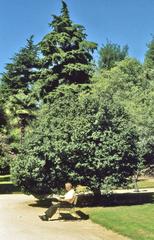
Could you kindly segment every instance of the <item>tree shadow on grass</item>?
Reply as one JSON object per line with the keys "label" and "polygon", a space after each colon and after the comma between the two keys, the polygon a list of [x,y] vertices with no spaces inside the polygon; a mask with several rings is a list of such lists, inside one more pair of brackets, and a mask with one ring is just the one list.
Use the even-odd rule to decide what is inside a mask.
{"label": "tree shadow on grass", "polygon": [[124,206],[137,205],[149,203],[154,203],[154,193],[150,192],[133,192],[129,193],[119,193],[103,194],[99,196],[93,196],[88,195],[79,197],[78,202],[78,206],[81,207],[88,207],[101,206],[105,207],[110,206]]}

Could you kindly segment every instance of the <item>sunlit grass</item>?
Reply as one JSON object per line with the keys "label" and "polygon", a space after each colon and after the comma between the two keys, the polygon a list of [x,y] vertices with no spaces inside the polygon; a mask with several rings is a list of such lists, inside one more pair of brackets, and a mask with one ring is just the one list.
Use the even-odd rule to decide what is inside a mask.
{"label": "sunlit grass", "polygon": [[10,181],[10,177],[12,176],[8,175],[0,175],[0,182],[4,182],[2,181],[6,182],[4,181]]}
{"label": "sunlit grass", "polygon": [[141,188],[154,188],[154,178],[149,178],[145,179],[141,179],[139,182],[138,180],[138,187]]}
{"label": "sunlit grass", "polygon": [[4,182],[0,182],[0,185],[11,184],[13,184],[13,182],[9,181],[2,181]]}
{"label": "sunlit grass", "polygon": [[109,207],[103,208],[104,207],[89,208],[85,209],[85,212],[89,214],[91,219],[96,223],[97,223],[105,227],[128,237],[134,240],[154,240],[154,204],[147,204],[143,205],[131,206],[113,207]]}

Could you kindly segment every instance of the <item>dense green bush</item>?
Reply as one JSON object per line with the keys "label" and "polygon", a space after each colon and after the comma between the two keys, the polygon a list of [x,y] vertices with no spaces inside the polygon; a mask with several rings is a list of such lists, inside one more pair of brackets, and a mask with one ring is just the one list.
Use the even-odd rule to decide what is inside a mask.
{"label": "dense green bush", "polygon": [[136,146],[137,138],[136,134],[130,123],[127,115],[122,107],[114,103],[112,99],[87,91],[88,86],[73,86],[67,87],[59,87],[50,97],[50,102],[44,106],[37,121],[35,122],[31,131],[26,136],[19,155],[12,167],[13,180],[26,191],[35,194],[44,194],[61,188],[66,181],[71,181],[75,184],[82,184],[87,186],[95,192],[99,192],[101,188],[113,185],[120,186],[126,184],[136,168],[137,160],[137,150]]}

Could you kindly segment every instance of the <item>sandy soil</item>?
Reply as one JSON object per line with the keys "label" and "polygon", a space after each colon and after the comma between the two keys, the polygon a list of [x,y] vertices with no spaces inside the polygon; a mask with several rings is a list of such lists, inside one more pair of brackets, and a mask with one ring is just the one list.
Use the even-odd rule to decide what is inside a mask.
{"label": "sandy soil", "polygon": [[67,221],[57,220],[56,215],[53,221],[44,222],[39,219],[38,215],[42,214],[45,209],[43,208],[31,206],[35,201],[34,197],[21,194],[10,194],[8,195],[0,195],[0,217],[1,215],[0,224],[0,240],[128,240],[128,238],[123,237],[117,234],[107,230],[98,225],[93,223],[89,220],[81,220]]}

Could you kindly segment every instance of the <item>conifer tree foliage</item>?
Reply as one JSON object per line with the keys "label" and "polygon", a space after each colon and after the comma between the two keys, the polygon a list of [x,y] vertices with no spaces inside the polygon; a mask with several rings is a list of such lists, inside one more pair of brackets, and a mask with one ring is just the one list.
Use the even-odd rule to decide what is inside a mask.
{"label": "conifer tree foliage", "polygon": [[146,67],[150,68],[154,68],[154,36],[153,36],[151,41],[147,44],[148,49],[145,55],[144,63]]}
{"label": "conifer tree foliage", "polygon": [[110,69],[115,66],[116,63],[121,61],[125,59],[128,55],[128,46],[126,45],[122,47],[120,45],[107,41],[107,43],[101,47],[100,51],[99,52],[99,62],[98,62],[100,70],[101,69]]}
{"label": "conifer tree foliage", "polygon": [[84,83],[88,83],[93,69],[92,62],[92,54],[97,46],[95,43],[87,41],[84,27],[78,24],[74,24],[70,18],[68,9],[66,3],[62,0],[62,7],[60,16],[53,15],[53,21],[49,24],[51,28],[52,26],[52,31],[45,36],[40,43],[40,48],[43,55],[42,62],[42,68],[40,72],[41,91],[41,95],[44,96],[51,91],[61,84],[65,83],[66,84],[76,83],[80,84]]}
{"label": "conifer tree foliage", "polygon": [[7,123],[6,116],[3,109],[1,105],[0,106],[0,128],[3,128],[6,124]]}
{"label": "conifer tree foliage", "polygon": [[4,82],[5,83],[8,90],[9,90],[11,94],[17,94],[19,90],[20,91],[22,90],[27,95],[30,91],[30,87],[32,83],[36,80],[35,73],[39,63],[37,55],[38,55],[38,47],[34,44],[33,40],[33,36],[31,36],[27,41],[27,45],[23,48],[12,58],[12,62],[7,64],[5,68],[6,72],[3,74],[2,83]]}
{"label": "conifer tree foliage", "polygon": [[37,69],[39,65],[38,51],[38,47],[34,44],[33,39],[33,35],[27,41],[27,45],[23,48],[12,58],[12,62],[6,65],[5,72],[2,77],[1,82],[2,80],[1,87],[1,92],[3,96],[2,100],[4,103],[5,109],[12,123],[18,125],[20,129],[21,133],[21,139],[23,138],[25,126],[28,124],[29,119],[33,116],[33,112],[36,108],[36,100],[32,91],[34,82],[37,80]]}

